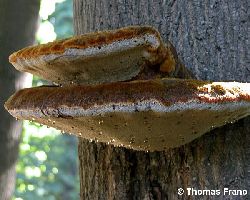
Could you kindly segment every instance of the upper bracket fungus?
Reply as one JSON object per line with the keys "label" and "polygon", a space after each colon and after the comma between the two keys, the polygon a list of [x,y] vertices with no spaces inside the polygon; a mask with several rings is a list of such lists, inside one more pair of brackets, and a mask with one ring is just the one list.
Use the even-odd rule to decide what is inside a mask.
{"label": "upper bracket fungus", "polygon": [[[31,73],[59,84],[98,84],[112,82],[125,81],[140,76],[151,78],[155,76],[158,77],[173,73],[177,64],[173,50],[169,42],[166,46],[163,42],[158,31],[150,27],[144,26],[132,26],[116,30],[90,33],[41,45],[29,47],[23,49],[10,55],[9,60],[14,66],[18,70]],[[160,74],[158,68],[160,68]]]}
{"label": "upper bracket fungus", "polygon": [[[110,31],[92,33],[44,45],[40,45],[33,47],[28,47],[15,53],[10,56],[10,61],[18,70],[30,72],[63,85],[63,87],[56,86],[50,87],[40,87],[21,90],[12,95],[5,105],[6,109],[16,118],[32,120],[88,139],[139,150],[150,151],[158,151],[179,146],[187,143],[216,127],[235,121],[250,114],[250,83],[200,81],[189,79],[192,75],[179,61],[173,46],[169,43],[164,44],[158,32],[150,27],[136,26]],[[165,78],[170,76],[180,77],[184,79]],[[78,83],[71,85],[67,84],[71,82]]]}

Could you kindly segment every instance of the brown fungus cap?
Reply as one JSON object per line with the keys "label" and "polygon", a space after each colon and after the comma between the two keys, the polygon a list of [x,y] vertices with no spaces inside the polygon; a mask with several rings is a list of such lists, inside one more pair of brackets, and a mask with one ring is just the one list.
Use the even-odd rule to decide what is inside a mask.
{"label": "brown fungus cap", "polygon": [[[121,29],[90,33],[41,45],[27,47],[10,55],[9,60],[17,70],[34,74],[43,78],[63,85],[72,83],[89,85],[112,82],[125,81],[142,77],[148,79],[166,76],[166,74],[173,74],[178,66],[178,61],[175,56],[170,44],[164,44],[158,31],[151,27],[145,26],[129,26]],[[159,72],[160,74],[153,73],[155,71]]]}
{"label": "brown fungus cap", "polygon": [[250,114],[250,83],[224,82],[210,82],[194,80],[176,79],[159,79],[157,80],[137,81],[105,84],[93,86],[40,87],[29,89],[24,89],[14,94],[5,104],[6,108],[15,118],[31,120],[89,139],[138,150],[160,151],[166,149],[180,146],[193,140],[212,129],[234,121],[244,117]]}

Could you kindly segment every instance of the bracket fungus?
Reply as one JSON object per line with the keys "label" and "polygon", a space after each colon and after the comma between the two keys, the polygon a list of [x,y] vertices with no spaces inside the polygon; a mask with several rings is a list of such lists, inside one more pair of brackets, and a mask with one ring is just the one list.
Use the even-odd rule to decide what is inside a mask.
{"label": "bracket fungus", "polygon": [[[15,53],[10,56],[10,61],[18,70],[30,72],[63,85],[64,86],[44,86],[20,90],[10,97],[4,106],[15,118],[31,120],[92,140],[139,150],[150,151],[159,151],[180,146],[197,138],[215,128],[242,118],[250,114],[250,84],[233,82],[213,82],[187,79],[191,77],[190,73],[179,61],[172,45],[163,43],[159,33],[151,27],[140,27],[136,26],[110,31],[92,33],[44,45],[40,45],[33,47],[28,47]],[[185,77],[186,79],[169,78],[169,76]],[[72,81],[77,84],[68,85]]]}
{"label": "bracket fungus", "polygon": [[129,80],[137,76],[150,78],[164,76],[174,71],[176,63],[174,49],[170,43],[164,44],[158,31],[150,27],[144,26],[132,26],[116,30],[91,33],[49,43],[37,46],[28,47],[21,50],[10,55],[9,60],[17,70],[34,74],[43,78],[63,85],[72,83],[79,84],[98,84],[112,82],[124,81]]}

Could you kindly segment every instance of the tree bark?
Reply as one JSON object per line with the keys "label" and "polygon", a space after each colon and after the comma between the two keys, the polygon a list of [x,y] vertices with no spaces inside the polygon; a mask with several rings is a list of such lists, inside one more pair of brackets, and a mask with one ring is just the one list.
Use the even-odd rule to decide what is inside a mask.
{"label": "tree bark", "polygon": [[[80,184],[80,190],[81,199],[207,199],[246,199],[246,196],[188,196],[186,189],[190,187],[196,189],[217,189],[223,193],[223,188],[248,190],[248,198],[250,193],[250,117],[214,130],[189,144],[163,152],[146,153],[109,146],[99,143],[95,144],[79,138]],[[177,0],[122,0],[118,1],[112,0],[74,0],[74,25],[76,34],[81,34],[98,30],[113,29],[129,25],[151,25],[157,28],[165,40],[169,40],[175,47],[183,63],[195,74],[198,79],[219,81],[232,80],[244,82],[250,79],[250,73],[249,42],[247,4],[246,0],[237,1],[231,0],[227,1],[211,0],[199,1]],[[183,188],[186,192],[181,196],[177,194],[177,188]]]}
{"label": "tree bark", "polygon": [[16,174],[15,167],[18,156],[18,148],[20,139],[20,135],[22,126],[21,122],[15,121],[4,108],[4,102],[17,90],[24,87],[27,76],[26,74],[17,72],[12,65],[10,65],[8,61],[8,56],[13,52],[28,45],[33,44],[38,20],[38,16],[40,4],[40,0],[18,0],[14,1],[4,0],[0,0],[0,12],[1,16],[0,21],[0,61],[1,65],[0,70],[0,114],[1,118],[0,123],[0,200],[6,200],[11,199],[11,196],[15,187],[15,176]]}

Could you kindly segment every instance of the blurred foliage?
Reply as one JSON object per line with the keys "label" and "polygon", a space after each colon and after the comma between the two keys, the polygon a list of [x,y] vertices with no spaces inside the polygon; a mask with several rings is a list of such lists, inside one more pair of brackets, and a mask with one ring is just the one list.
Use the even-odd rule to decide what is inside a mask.
{"label": "blurred foliage", "polygon": [[73,5],[72,0],[66,0],[61,3],[57,3],[55,8],[55,12],[51,15],[49,16],[48,20],[52,23],[54,27],[54,31],[55,31],[57,35],[57,39],[61,39],[67,37],[69,37],[73,35]]}
{"label": "blurred foliage", "polygon": [[46,43],[52,41],[56,39],[60,39],[69,37],[73,35],[73,1],[71,0],[42,0],[42,4],[40,10],[40,17],[41,19],[40,26],[37,33],[37,39],[38,43]]}
{"label": "blurred foliage", "polygon": [[40,78],[37,76],[33,75],[32,87],[35,87],[45,85],[52,85],[52,83],[50,81],[44,80]]}
{"label": "blurred foliage", "polygon": [[20,146],[20,157],[17,166],[17,179],[15,196],[25,200],[33,199],[40,200],[46,199],[50,200],[63,199],[78,199],[79,189],[79,185],[77,167],[77,157],[76,138],[65,134],[61,134],[57,130],[31,122],[25,121],[24,123],[23,136],[23,140]]}
{"label": "blurred foliage", "polygon": [[[62,134],[58,131],[32,122],[25,121],[23,124],[23,139],[20,145],[19,161],[17,164],[17,175],[16,190],[13,199],[20,200],[28,200],[37,199],[35,200],[79,199],[79,190],[78,167],[77,162],[78,158],[77,153],[77,138],[73,136]],[[44,27],[51,28],[50,31],[55,31],[57,38],[64,38],[73,35],[72,0],[66,0],[55,4],[55,8],[49,8],[53,11],[45,19],[41,17],[41,26],[45,23]],[[51,84],[50,82],[42,80],[39,77],[33,76],[33,87],[43,85]],[[47,32],[44,28],[45,32],[41,32],[38,38],[38,43],[46,42],[46,38],[51,32]],[[42,6],[46,9],[46,4]],[[54,38],[49,36],[48,38]]]}

